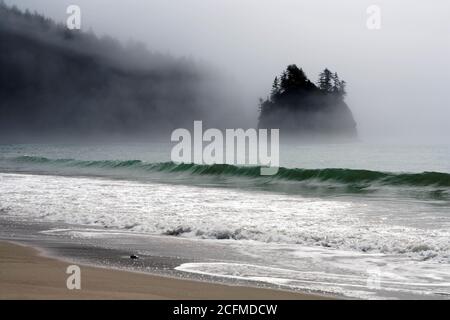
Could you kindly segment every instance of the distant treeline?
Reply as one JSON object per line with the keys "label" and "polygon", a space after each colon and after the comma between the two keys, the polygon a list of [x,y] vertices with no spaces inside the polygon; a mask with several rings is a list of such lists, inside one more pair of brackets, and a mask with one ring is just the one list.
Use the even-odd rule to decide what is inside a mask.
{"label": "distant treeline", "polygon": [[140,43],[129,43],[126,47],[110,37],[98,37],[92,33],[69,29],[37,13],[23,12],[15,7],[9,7],[0,1],[0,138],[11,137],[70,135],[125,134],[149,133],[153,134],[163,134],[175,128],[191,125],[194,120],[204,120],[208,117],[220,118],[219,109],[224,107],[223,95],[215,86],[220,87],[213,73],[189,60],[151,52]]}
{"label": "distant treeline", "polygon": [[259,128],[279,128],[285,133],[303,134],[305,136],[319,136],[333,134],[341,134],[345,136],[356,136],[356,124],[350,110],[344,101],[346,93],[346,82],[339,79],[338,73],[333,73],[327,69],[320,73],[317,85],[308,79],[303,70],[294,65],[289,65],[280,77],[274,79],[270,95],[264,100],[260,99],[260,107]]}
{"label": "distant treeline", "polygon": [[[111,37],[98,37],[94,33],[71,30],[39,14],[7,6],[0,0],[0,141],[28,141],[44,137],[54,137],[65,139],[69,137],[128,136],[141,135],[154,137],[160,135],[167,139],[169,132],[176,128],[192,126],[194,120],[203,120],[207,127],[230,128],[242,126],[243,111],[235,99],[238,88],[228,83],[216,72],[188,59],[174,57],[149,51],[144,45],[134,42],[123,45]],[[259,128],[279,128],[286,133],[339,134],[356,135],[356,126],[351,113],[344,101],[346,85],[337,75],[326,69],[321,74],[317,85],[311,82],[300,68],[291,64],[279,77],[275,78],[270,96],[260,103]]]}

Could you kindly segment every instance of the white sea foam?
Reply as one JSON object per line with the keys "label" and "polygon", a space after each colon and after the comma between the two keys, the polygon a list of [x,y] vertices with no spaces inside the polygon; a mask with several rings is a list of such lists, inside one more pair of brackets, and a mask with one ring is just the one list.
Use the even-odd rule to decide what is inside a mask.
{"label": "white sea foam", "polygon": [[[186,263],[179,266],[175,270],[191,273],[226,278],[251,281],[264,282],[290,288],[317,292],[338,294],[350,297],[370,299],[384,297],[397,297],[403,294],[430,295],[438,293],[450,294],[450,284],[448,276],[446,280],[438,279],[433,280],[426,276],[418,278],[413,269],[406,267],[393,273],[391,269],[392,266],[381,268],[379,274],[380,285],[376,289],[368,286],[367,279],[371,276],[367,268],[368,264],[361,260],[357,260],[357,266],[350,274],[348,269],[343,269],[321,265],[317,267],[315,271],[301,269],[306,265],[298,264],[292,269],[237,263]],[[396,273],[402,271],[401,277]]]}
{"label": "white sea foam", "polygon": [[[423,293],[434,292],[436,286],[443,292],[447,292],[450,277],[449,258],[450,221],[448,204],[435,204],[425,201],[390,199],[379,200],[355,196],[341,197],[303,197],[298,195],[249,191],[239,189],[166,184],[92,178],[0,173],[0,202],[1,214],[19,219],[58,222],[80,225],[102,227],[110,232],[131,232],[227,241],[244,253],[264,260],[265,265],[294,271],[295,277],[284,271],[275,276],[272,269],[252,268],[251,278],[272,282],[321,290],[333,283],[334,292],[345,293],[363,285],[367,275],[365,270],[376,265],[383,270],[386,284],[390,285],[390,290],[411,290],[420,291],[423,283],[432,284]],[[220,270],[210,270],[211,266],[197,265],[184,271],[209,272],[224,276],[231,272],[249,278],[242,266],[221,266]],[[72,236],[87,237],[93,236],[89,231],[58,230],[53,233],[72,232]],[[320,265],[328,267],[319,273],[310,273]],[[348,280],[356,276],[355,283]]]}
{"label": "white sea foam", "polygon": [[[338,249],[406,255],[421,260],[433,260],[449,263],[450,218],[445,216],[447,208],[416,202],[412,204],[404,201],[375,201],[343,198],[339,199],[304,198],[300,196],[273,194],[266,192],[246,192],[242,190],[145,183],[99,179],[7,174],[0,174],[4,178],[0,186],[0,206],[7,209],[6,214],[35,219],[105,227],[147,233],[213,239],[254,240],[269,243],[287,243]],[[420,219],[410,219],[415,216]]]}

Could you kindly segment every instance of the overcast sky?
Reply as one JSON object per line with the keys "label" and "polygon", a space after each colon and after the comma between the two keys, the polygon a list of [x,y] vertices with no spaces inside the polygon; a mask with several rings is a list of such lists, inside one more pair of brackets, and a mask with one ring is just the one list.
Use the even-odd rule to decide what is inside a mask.
{"label": "overcast sky", "polygon": [[[240,82],[248,111],[256,113],[258,96],[265,96],[270,89],[273,78],[288,64],[297,63],[314,82],[322,68],[328,67],[348,82],[348,103],[354,114],[362,138],[367,140],[376,138],[393,139],[408,138],[439,142],[450,141],[450,2],[446,0],[421,1],[417,0],[385,0],[379,1],[349,0],[128,0],[6,0],[6,4],[15,4],[19,7],[35,10],[61,22],[67,20],[66,9],[69,4],[78,4],[82,11],[82,29],[87,30],[91,27],[97,35],[107,34],[125,41],[132,39],[146,43],[149,49],[179,56],[191,56],[214,65]],[[369,30],[365,24],[369,16],[365,11],[373,3],[381,8],[381,30]]]}

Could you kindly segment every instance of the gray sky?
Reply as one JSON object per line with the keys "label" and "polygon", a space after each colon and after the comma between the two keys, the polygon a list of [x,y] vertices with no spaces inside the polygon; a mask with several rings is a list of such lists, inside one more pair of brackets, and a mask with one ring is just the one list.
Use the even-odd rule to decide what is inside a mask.
{"label": "gray sky", "polygon": [[[303,68],[311,79],[316,80],[318,74],[325,66],[333,70],[348,82],[348,104],[353,111],[362,139],[419,139],[425,142],[444,142],[450,139],[450,2],[446,0],[421,1],[417,0],[313,0],[78,0],[8,0],[4,2],[40,12],[58,21],[66,21],[66,9],[69,4],[78,4],[82,11],[82,29],[88,30],[91,26],[97,35],[107,34],[125,41],[132,39],[146,43],[149,49],[179,56],[188,56],[213,64],[240,83],[248,111],[256,119],[257,99],[269,91],[274,77],[289,64],[294,63]],[[368,7],[374,3],[381,8],[381,30],[369,30],[366,25]]]}

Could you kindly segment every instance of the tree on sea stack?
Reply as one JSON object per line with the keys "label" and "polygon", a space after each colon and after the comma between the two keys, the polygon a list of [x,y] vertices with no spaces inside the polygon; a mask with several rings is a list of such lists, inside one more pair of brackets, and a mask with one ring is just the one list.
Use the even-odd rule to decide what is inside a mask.
{"label": "tree on sea stack", "polygon": [[345,87],[346,89],[346,83],[343,79],[342,82],[339,78],[338,74],[335,72],[332,76],[333,85],[332,86],[331,92],[339,97],[343,98],[346,94]]}
{"label": "tree on sea stack", "polygon": [[325,68],[324,71],[319,74],[319,82],[318,80],[319,89],[320,89],[326,92],[332,92],[333,90],[333,85],[332,83],[333,79],[333,75],[331,71],[329,69]]}
{"label": "tree on sea stack", "polygon": [[278,77],[275,77],[272,87],[271,93],[271,97],[272,99],[276,97],[279,93],[280,95],[280,86],[279,82]]}

